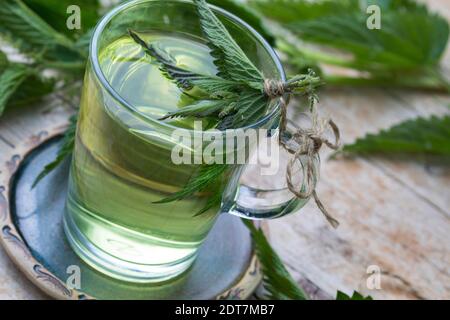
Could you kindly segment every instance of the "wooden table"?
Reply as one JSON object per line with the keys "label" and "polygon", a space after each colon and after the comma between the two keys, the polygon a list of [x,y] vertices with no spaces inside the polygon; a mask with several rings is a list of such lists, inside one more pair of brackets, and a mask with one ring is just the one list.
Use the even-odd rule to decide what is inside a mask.
{"label": "wooden table", "polygon": [[[376,299],[384,298],[389,299],[450,299],[450,169],[418,161],[400,161],[377,158],[357,158],[349,160],[326,160],[325,152],[318,192],[328,208],[341,222],[340,229],[333,230],[312,202],[299,213],[270,223],[271,241],[296,279],[303,284],[311,283],[333,297],[338,289],[350,293],[354,290],[371,295]],[[340,126],[345,142],[351,142],[367,133],[372,133],[407,119],[434,114],[440,115],[449,113],[450,97],[442,94],[373,89],[329,89],[321,95],[321,109],[331,115]],[[57,99],[50,102],[8,111],[0,121],[0,162],[4,163],[16,147],[38,135],[45,129],[52,131],[66,124],[70,109],[61,106]],[[0,247],[0,299],[44,299],[47,298],[23,276]],[[378,266],[381,271],[381,289],[369,290],[366,284],[369,266]],[[450,19],[450,3],[446,0],[427,1],[430,6]],[[450,69],[450,51],[444,59],[445,68]]]}

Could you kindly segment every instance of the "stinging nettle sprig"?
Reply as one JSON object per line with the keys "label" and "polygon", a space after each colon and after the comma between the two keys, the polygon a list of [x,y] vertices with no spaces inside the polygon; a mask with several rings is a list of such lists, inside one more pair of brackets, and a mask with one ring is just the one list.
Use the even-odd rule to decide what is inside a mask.
{"label": "stinging nettle sprig", "polygon": [[273,99],[280,98],[287,94],[307,94],[312,93],[314,89],[321,84],[321,80],[312,73],[296,76],[286,82],[265,78],[263,74],[250,60],[217,17],[213,13],[204,0],[194,0],[197,7],[201,26],[215,64],[218,70],[216,75],[199,74],[178,66],[174,58],[154,44],[147,44],[135,31],[129,30],[129,33],[133,40],[143,48],[147,54],[154,58],[159,63],[161,71],[169,78],[173,80],[182,90],[188,93],[193,88],[199,89],[203,93],[196,97],[197,102],[179,110],[168,114],[163,119],[182,117],[196,117],[215,116],[218,121],[216,128],[222,130],[243,127],[254,123],[266,115]]}

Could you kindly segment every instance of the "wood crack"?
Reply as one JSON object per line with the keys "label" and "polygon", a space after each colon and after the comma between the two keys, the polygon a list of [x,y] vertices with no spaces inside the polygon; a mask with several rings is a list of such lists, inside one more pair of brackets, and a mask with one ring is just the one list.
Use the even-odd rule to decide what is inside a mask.
{"label": "wood crack", "polygon": [[0,136],[0,141],[4,142],[5,144],[14,149],[15,147],[15,145],[13,144],[1,135]]}
{"label": "wood crack", "polygon": [[394,174],[384,168],[378,163],[374,160],[366,159],[370,164],[384,174],[384,175],[393,180],[412,193],[420,199],[425,202],[429,205],[433,207],[436,211],[443,215],[447,220],[450,220],[450,212],[448,212],[430,199],[427,196],[416,190],[399,178]]}

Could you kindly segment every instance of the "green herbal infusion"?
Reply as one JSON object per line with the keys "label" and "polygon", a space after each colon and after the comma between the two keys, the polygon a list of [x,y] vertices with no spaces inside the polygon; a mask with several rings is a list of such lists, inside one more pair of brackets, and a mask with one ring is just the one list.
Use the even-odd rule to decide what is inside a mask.
{"label": "green herbal infusion", "polygon": [[[214,190],[175,202],[160,204],[153,203],[181,189],[197,171],[195,166],[173,164],[171,160],[171,144],[162,141],[156,132],[148,128],[145,119],[134,115],[113,102],[102,104],[95,80],[88,75],[83,95],[71,176],[69,200],[67,205],[70,216],[69,223],[73,223],[92,245],[117,259],[116,263],[162,266],[160,272],[171,276],[190,265],[197,249],[208,233],[219,211],[217,205],[201,215],[194,217],[195,213],[203,208]],[[99,55],[100,65],[111,86],[143,116],[158,118],[185,105],[189,99],[176,85],[162,74],[157,65],[130,37],[125,36],[106,47]],[[146,41],[157,45],[171,54],[178,64],[206,73],[215,74],[216,70],[208,49],[200,40],[192,37],[161,33],[148,33],[144,35]],[[171,121],[175,127],[192,128],[193,118]],[[177,264],[177,269],[171,270],[170,264]],[[114,270],[102,270],[112,274]]]}

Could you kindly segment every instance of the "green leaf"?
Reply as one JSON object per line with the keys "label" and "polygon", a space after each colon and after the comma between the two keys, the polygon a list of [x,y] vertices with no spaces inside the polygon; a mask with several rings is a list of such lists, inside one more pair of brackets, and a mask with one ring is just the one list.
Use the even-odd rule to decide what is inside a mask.
{"label": "green leaf", "polygon": [[52,92],[54,87],[55,82],[51,79],[46,79],[39,75],[30,65],[19,63],[10,63],[7,56],[0,50],[0,117],[7,107],[14,107],[34,102],[40,99],[44,96]]}
{"label": "green leaf", "polygon": [[[209,0],[208,3],[220,7],[242,19],[252,27],[259,33],[264,37],[269,44],[274,45],[275,43],[275,37],[269,29],[267,28],[262,16],[255,10],[244,3],[238,1],[232,0]],[[129,0],[122,0],[119,2],[125,2]]]}
{"label": "green leaf", "polygon": [[223,190],[218,190],[214,192],[213,193],[210,197],[209,197],[207,202],[203,208],[198,212],[193,216],[195,217],[199,216],[205,213],[209,210],[213,208],[219,207],[221,204],[223,196]]}
{"label": "green leaf", "polygon": [[228,80],[233,80],[239,82],[244,82],[256,89],[262,89],[262,84],[264,79],[261,73],[249,59],[230,34],[222,23],[210,9],[205,0],[193,0],[197,7],[204,36],[208,39],[208,45],[212,50],[211,54],[215,59],[215,63],[219,71],[218,76]]}
{"label": "green leaf", "polygon": [[406,121],[387,130],[383,130],[377,134],[370,134],[363,138],[358,140],[353,144],[345,146],[343,149],[344,153],[365,155],[376,154],[385,154],[433,156],[441,157],[446,159],[450,159],[450,116],[446,116],[439,118],[435,116],[428,119],[420,118],[412,120]]}
{"label": "green leaf", "polygon": [[[148,44],[135,32],[130,30],[129,34],[151,57],[155,58],[160,65],[160,69],[169,79],[173,79],[182,89],[187,91],[197,88],[206,93],[209,98],[199,100],[195,103],[168,114],[161,119],[192,116],[195,117],[204,117],[215,115],[219,117],[218,129],[223,130],[233,127],[234,128],[243,127],[248,124],[254,123],[266,114],[270,99],[260,91],[247,86],[241,82],[208,75],[201,75],[177,66],[175,60],[166,52],[154,45]],[[291,83],[293,88],[299,88],[301,81],[294,79]],[[236,92],[240,92],[239,96]]]}
{"label": "green leaf", "polygon": [[[268,4],[282,6],[283,0],[274,0],[272,1],[256,1],[256,6],[263,9],[266,14],[284,23],[285,26],[305,40],[341,49],[354,54],[354,66],[363,69],[368,69],[376,71],[380,68],[387,67],[394,69],[417,67],[436,64],[442,56],[448,42],[449,32],[448,22],[443,18],[428,11],[425,6],[415,4],[413,1],[371,1],[365,6],[360,6],[357,1],[340,1],[336,2],[324,1],[313,2],[299,1],[289,1],[292,10],[289,14],[303,12],[293,19],[284,19],[280,16],[276,16],[268,10]],[[368,4],[376,4],[382,6],[382,25],[380,30],[371,30],[367,28],[367,13],[360,8],[366,8]]]}
{"label": "green leaf", "polygon": [[46,79],[36,74],[32,74],[24,80],[11,97],[8,102],[7,107],[12,107],[24,105],[36,102],[43,98],[44,96],[48,95],[53,92],[55,83],[54,79]]}
{"label": "green leaf", "polygon": [[232,0],[209,0],[208,3],[215,5],[224,9],[232,13],[237,16],[243,20],[251,26],[263,36],[271,45],[275,45],[275,38],[271,31],[267,28],[265,23],[262,18],[257,11],[254,10],[246,4]]}
{"label": "green leaf", "polygon": [[241,128],[249,124],[256,123],[261,117],[265,115],[269,106],[270,100],[268,97],[255,90],[247,90],[243,91],[236,103],[237,113],[232,115],[233,121],[231,126],[226,125],[226,118],[217,126],[220,128],[226,127],[237,128]]}
{"label": "green leaf", "polygon": [[225,98],[223,99],[237,98],[239,92],[246,88],[245,84],[216,77],[198,77],[200,78],[190,80],[192,86],[199,89],[212,98],[216,99]]}
{"label": "green leaf", "polygon": [[198,100],[192,104],[182,108],[177,111],[171,112],[159,120],[164,120],[169,118],[184,117],[195,117],[200,118],[207,117],[213,115],[218,115],[225,109],[232,104],[234,105],[232,101],[226,100]]}
{"label": "green leaf", "polygon": [[251,220],[241,219],[250,231],[254,242],[255,248],[263,273],[263,284],[265,289],[269,294],[269,299],[276,300],[307,300],[308,298],[306,294],[298,285],[286,269],[279,257],[270,245],[262,230],[256,228]]}
{"label": "green leaf", "polygon": [[148,55],[156,59],[160,66],[160,70],[166,77],[175,81],[179,87],[185,90],[190,90],[193,86],[191,82],[192,79],[203,77],[204,76],[193,72],[177,66],[175,59],[166,52],[160,49],[157,45],[147,44],[136,32],[132,30],[128,30],[130,36],[135,42],[141,46]]}
{"label": "green leaf", "polygon": [[0,49],[0,74],[6,69],[9,64],[8,58],[6,54],[2,51]]}
{"label": "green leaf", "polygon": [[174,58],[156,45],[146,43],[135,31],[129,30],[129,34],[135,42],[141,46],[149,56],[154,57],[159,64],[161,72],[168,78],[174,81],[182,89],[188,91],[196,87],[203,91],[211,97],[216,97],[221,94],[226,95],[231,91],[235,91],[244,84],[234,81],[228,80],[212,75],[206,75],[197,73],[178,66]]}
{"label": "green leaf", "polygon": [[30,9],[20,0],[3,0],[0,10],[0,33],[4,39],[10,42],[19,49],[22,53],[27,54],[37,59],[42,58],[54,59],[71,57],[72,58],[78,58],[81,53],[76,51],[73,42],[63,34],[59,33],[34,12]]}
{"label": "green leaf", "polygon": [[370,296],[365,297],[359,293],[355,291],[351,297],[344,293],[340,291],[338,291],[337,295],[336,300],[346,301],[351,300],[355,300],[361,301],[365,300],[370,301],[374,299]]}
{"label": "green leaf", "polygon": [[[57,31],[66,35],[72,38],[74,38],[94,27],[100,18],[99,13],[100,6],[99,1],[95,0],[22,0],[26,5]],[[71,16],[67,12],[68,7],[72,5],[77,5],[81,11],[81,30],[70,30],[67,26],[67,19]]]}
{"label": "green leaf", "polygon": [[33,188],[44,178],[61,164],[66,158],[72,154],[74,148],[75,142],[76,131],[77,123],[77,116],[70,117],[70,122],[62,140],[60,148],[54,161],[45,166],[44,170],[41,172],[35,180],[32,187]]}
{"label": "green leaf", "polygon": [[32,73],[31,69],[23,65],[19,64],[11,64],[1,73],[0,78],[0,116],[2,115],[7,105],[11,98],[16,92],[18,89],[24,82]]}
{"label": "green leaf", "polygon": [[[135,42],[140,45],[149,56],[154,58],[159,64],[161,72],[169,79],[174,81],[180,88],[186,91],[192,90],[194,88],[200,89],[202,92],[210,98],[220,98],[234,96],[239,92],[241,88],[245,83],[225,79],[212,75],[199,74],[178,66],[174,58],[156,45],[146,43],[136,32],[129,30],[128,32]],[[170,118],[171,116],[165,117]]]}
{"label": "green leaf", "polygon": [[[281,40],[279,49],[287,54],[289,64],[301,71],[310,66],[317,70],[317,64],[322,63],[368,72],[367,75],[351,78],[324,75],[325,81],[330,84],[339,85],[360,85],[379,86],[387,85],[410,88],[421,88],[449,91],[449,86],[438,67],[439,62],[448,44],[449,28],[447,20],[436,14],[430,12],[427,7],[410,0],[346,0],[340,1],[320,0],[316,1],[294,0],[254,0],[250,3],[268,17],[277,21],[298,36],[300,40],[337,49],[346,54],[342,57],[305,46],[291,47]],[[381,6],[381,30],[371,30],[367,28],[368,15],[365,10],[371,3]]]}
{"label": "green leaf", "polygon": [[382,28],[379,30],[371,30],[366,27],[367,15],[363,13],[344,14],[339,16],[332,16],[311,21],[291,23],[288,27],[295,32],[303,39],[348,51],[354,55],[353,67],[378,73],[379,69],[399,70],[434,65],[438,62],[446,48],[449,34],[448,24],[445,20],[437,16],[420,13],[394,12],[383,13]]}
{"label": "green leaf", "polygon": [[359,5],[358,1],[352,0],[341,0],[337,1],[333,0],[318,0],[314,1],[296,0],[248,0],[249,4],[267,17],[282,23],[288,23],[316,19],[336,15],[348,13],[359,9]]}
{"label": "green leaf", "polygon": [[75,44],[75,47],[82,51],[86,52],[86,55],[90,54],[89,53],[89,48],[92,36],[93,36],[94,30],[95,29],[91,29],[79,37]]}
{"label": "green leaf", "polygon": [[10,63],[6,55],[0,50],[0,117],[7,107],[13,107],[35,102],[53,91],[54,85],[54,81],[51,79],[46,79],[42,77],[30,66],[26,64],[14,63]]}
{"label": "green leaf", "polygon": [[208,191],[208,199],[204,207],[199,212],[195,213],[194,217],[199,216],[211,209],[220,205],[222,198],[224,186],[223,181],[223,176],[229,168],[227,165],[214,164],[212,165],[204,165],[200,166],[198,174],[192,177],[190,180],[182,190],[168,197],[153,203],[156,204],[162,204],[181,200],[191,196],[199,192]]}
{"label": "green leaf", "polygon": [[190,196],[200,191],[204,190],[210,186],[216,184],[222,177],[225,173],[228,168],[228,165],[202,165],[199,170],[198,174],[190,180],[182,190],[162,200],[156,202],[154,203],[160,204],[167,203],[180,200]]}

